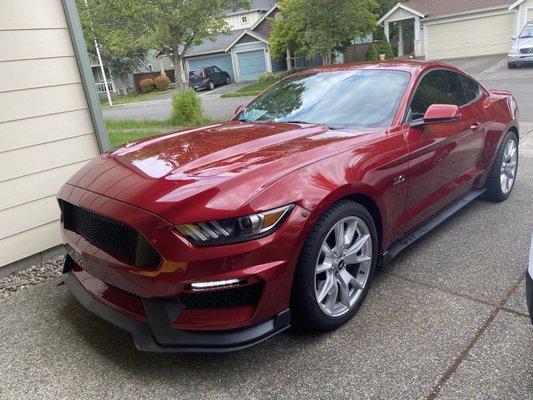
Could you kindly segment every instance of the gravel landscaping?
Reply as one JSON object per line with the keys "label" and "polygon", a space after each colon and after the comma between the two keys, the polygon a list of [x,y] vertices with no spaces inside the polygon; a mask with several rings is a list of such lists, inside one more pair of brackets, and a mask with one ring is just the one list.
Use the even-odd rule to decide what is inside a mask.
{"label": "gravel landscaping", "polygon": [[57,277],[61,275],[64,260],[64,256],[63,255],[44,261],[37,265],[31,266],[23,270],[11,274],[4,278],[0,278],[0,300],[10,297],[12,293],[30,288],[38,285],[50,279]]}

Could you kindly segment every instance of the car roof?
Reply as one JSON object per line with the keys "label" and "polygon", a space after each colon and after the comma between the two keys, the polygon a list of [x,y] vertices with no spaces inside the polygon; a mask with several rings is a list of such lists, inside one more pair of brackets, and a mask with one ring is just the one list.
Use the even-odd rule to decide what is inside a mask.
{"label": "car roof", "polygon": [[453,66],[445,63],[432,61],[404,60],[387,60],[389,61],[367,62],[361,62],[342,64],[337,64],[326,66],[313,67],[299,73],[334,71],[346,71],[364,69],[395,70],[407,72],[413,75],[418,75],[429,69],[440,68],[449,69],[463,73],[464,72]]}

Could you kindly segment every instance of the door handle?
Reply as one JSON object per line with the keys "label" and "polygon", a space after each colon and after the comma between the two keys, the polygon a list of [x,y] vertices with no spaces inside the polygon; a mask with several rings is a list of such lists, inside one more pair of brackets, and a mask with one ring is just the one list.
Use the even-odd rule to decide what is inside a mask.
{"label": "door handle", "polygon": [[477,122],[476,122],[471,125],[471,130],[475,131],[480,129],[481,127],[481,123]]}

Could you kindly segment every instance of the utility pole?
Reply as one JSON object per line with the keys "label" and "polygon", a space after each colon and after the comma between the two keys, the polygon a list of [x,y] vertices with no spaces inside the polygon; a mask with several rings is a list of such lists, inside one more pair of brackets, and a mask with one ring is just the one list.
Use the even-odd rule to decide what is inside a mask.
{"label": "utility pole", "polygon": [[[103,77],[108,103],[111,107],[113,105],[108,85],[108,82],[105,71],[100,52],[98,44],[96,40],[97,39],[94,39],[94,43],[101,72]],[[89,9],[87,0],[84,0],[86,6],[88,10]],[[91,31],[95,32],[94,31],[92,25],[92,21],[91,23]]]}

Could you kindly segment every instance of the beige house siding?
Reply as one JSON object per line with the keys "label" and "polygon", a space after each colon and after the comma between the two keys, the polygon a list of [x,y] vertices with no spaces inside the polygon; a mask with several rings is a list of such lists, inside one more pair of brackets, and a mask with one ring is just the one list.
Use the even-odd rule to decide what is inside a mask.
{"label": "beige house siding", "polygon": [[511,12],[506,12],[493,15],[487,14],[469,18],[464,20],[446,22],[440,21],[437,23],[429,23],[424,24],[426,39],[426,58],[429,60],[433,59],[454,58],[477,56],[506,53],[511,45],[511,40],[514,30],[515,14]]}
{"label": "beige house siding", "polygon": [[61,242],[59,231],[59,210],[54,196],[62,185],[77,169],[99,154],[98,146],[65,17],[60,0],[2,0],[0,6],[0,89],[0,194],[0,267],[56,246]]}

